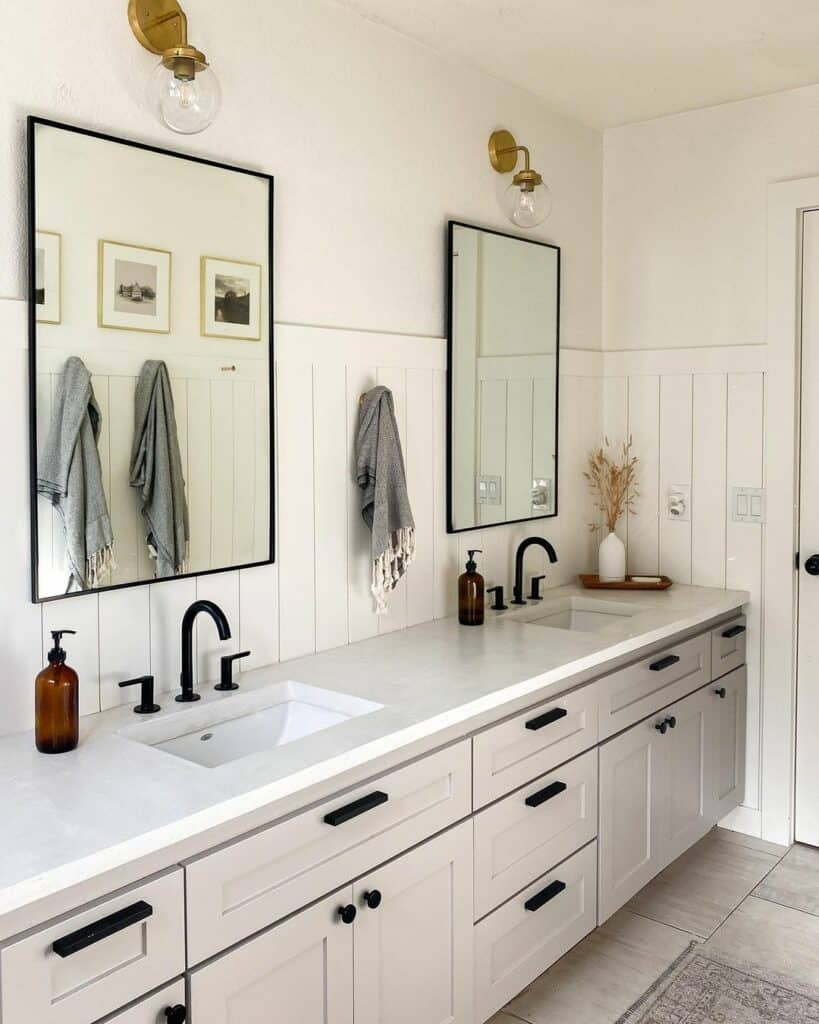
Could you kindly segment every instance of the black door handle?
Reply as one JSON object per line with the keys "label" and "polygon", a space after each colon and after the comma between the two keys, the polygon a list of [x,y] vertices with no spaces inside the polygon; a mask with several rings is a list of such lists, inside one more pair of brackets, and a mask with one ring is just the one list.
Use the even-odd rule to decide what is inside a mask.
{"label": "black door handle", "polygon": [[722,638],[731,639],[746,632],[746,625],[738,624],[726,630],[721,634]]}
{"label": "black door handle", "polygon": [[332,826],[338,826],[388,801],[388,794],[380,791],[376,791],[334,811],[330,812],[323,817],[324,822]]}
{"label": "black door handle", "polygon": [[680,657],[676,655],[669,655],[649,665],[649,669],[654,672],[658,672],[663,670],[672,666],[680,661]]}
{"label": "black door handle", "polygon": [[530,807],[537,807],[559,795],[567,789],[567,784],[557,781],[537,792],[532,794],[525,799],[525,804]]}
{"label": "black door handle", "polygon": [[527,730],[536,731],[557,721],[569,715],[565,708],[553,708],[539,716],[526,722],[525,726]]}
{"label": "black door handle", "polygon": [[146,901],[139,901],[131,905],[52,942],[52,949],[59,957],[65,958],[149,917],[153,914],[153,908]]}
{"label": "black door handle", "polygon": [[815,576],[819,575],[819,554],[812,554],[805,562],[805,569],[808,574]]}
{"label": "black door handle", "polygon": [[525,902],[524,906],[527,911],[536,911],[556,897],[566,889],[566,883],[556,880]]}

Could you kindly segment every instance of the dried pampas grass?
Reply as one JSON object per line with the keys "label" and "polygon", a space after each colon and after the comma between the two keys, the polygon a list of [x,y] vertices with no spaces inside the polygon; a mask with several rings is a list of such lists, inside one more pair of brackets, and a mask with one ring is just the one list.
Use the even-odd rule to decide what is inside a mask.
{"label": "dried pampas grass", "polygon": [[[604,439],[605,446],[590,453],[588,457],[587,468],[583,475],[596,499],[595,506],[602,514],[608,531],[613,532],[620,517],[625,513],[633,511],[633,504],[639,496],[636,486],[636,470],[639,460],[631,454],[633,438],[629,437],[628,441],[623,443],[618,457],[614,458],[608,453],[611,448],[608,438]],[[591,529],[596,530],[597,526],[592,524]]]}

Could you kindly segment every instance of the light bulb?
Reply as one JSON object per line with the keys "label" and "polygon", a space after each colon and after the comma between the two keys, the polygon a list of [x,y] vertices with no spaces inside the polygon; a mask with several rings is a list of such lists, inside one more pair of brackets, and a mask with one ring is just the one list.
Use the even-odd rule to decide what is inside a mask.
{"label": "light bulb", "polygon": [[513,181],[506,190],[502,199],[502,206],[506,215],[511,222],[521,228],[531,228],[540,224],[548,217],[552,207],[552,197],[551,190],[542,181],[532,186],[527,183],[518,184]]}
{"label": "light bulb", "polygon": [[160,120],[170,129],[181,134],[193,134],[202,131],[212,123],[219,111],[221,100],[221,92],[217,78],[211,68],[207,66],[190,75],[179,76],[161,60],[158,64],[149,82],[149,98]]}

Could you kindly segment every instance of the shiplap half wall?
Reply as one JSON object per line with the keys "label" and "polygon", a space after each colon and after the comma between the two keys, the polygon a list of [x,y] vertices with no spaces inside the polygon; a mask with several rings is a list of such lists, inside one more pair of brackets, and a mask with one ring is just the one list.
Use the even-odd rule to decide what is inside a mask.
{"label": "shiplap half wall", "polygon": [[[751,594],[747,656],[748,684],[747,782],[745,804],[727,820],[743,830],[760,834],[761,724],[761,612],[763,601],[764,524],[733,521],[732,492],[734,487],[764,488],[765,348],[759,345],[732,348],[610,353],[605,356],[604,403],[604,430],[611,439],[631,436],[639,460],[639,495],[634,514],[617,527],[627,546],[630,573],[663,573],[682,583],[749,590]],[[682,522],[667,515],[669,491],[676,485],[691,486],[690,518]]]}

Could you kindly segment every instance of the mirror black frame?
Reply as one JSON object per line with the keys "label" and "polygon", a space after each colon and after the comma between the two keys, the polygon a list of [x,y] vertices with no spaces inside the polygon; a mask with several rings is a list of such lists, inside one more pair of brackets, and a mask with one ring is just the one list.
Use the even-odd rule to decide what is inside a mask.
{"label": "mirror black frame", "polygon": [[[557,245],[533,238],[500,231],[481,225],[450,219],[447,226],[447,354],[446,471],[447,534],[472,532],[512,524],[533,522],[542,519],[556,518],[559,510],[559,431],[561,277],[561,248]],[[452,428],[454,399],[453,348],[453,299],[454,281],[453,266],[455,229],[460,227],[548,248],[555,250],[557,262],[556,304],[555,399],[555,450],[553,511],[546,514],[458,528],[454,526],[452,485],[453,475],[453,432]]]}
{"label": "mirror black frame", "polygon": [[[229,164],[40,117],[29,115],[27,119],[27,215],[28,283],[29,403],[31,571],[32,603],[44,603],[74,597],[209,575],[275,563],[275,393],[273,257],[274,253],[274,177],[261,171]],[[35,139],[37,126],[55,128],[106,141],[258,178],[268,184],[268,268],[267,277],[268,299],[268,376],[270,485],[269,504],[269,557],[262,560],[158,578],[121,583],[58,595],[40,596],[38,582],[39,555],[37,522],[38,510],[37,479],[38,446],[37,441],[36,368],[37,327],[35,297],[36,168]]]}

